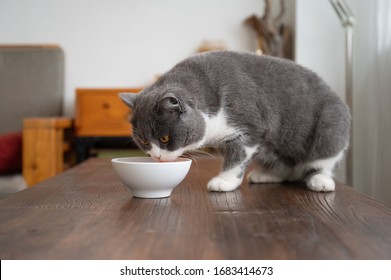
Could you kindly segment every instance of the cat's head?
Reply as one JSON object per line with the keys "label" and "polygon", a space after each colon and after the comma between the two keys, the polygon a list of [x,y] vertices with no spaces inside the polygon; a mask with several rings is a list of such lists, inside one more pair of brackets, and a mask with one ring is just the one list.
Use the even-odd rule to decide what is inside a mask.
{"label": "cat's head", "polygon": [[201,115],[195,107],[193,101],[187,100],[179,90],[166,90],[162,91],[158,90],[146,90],[138,94],[128,93],[122,93],[118,96],[132,109],[132,117],[131,121],[133,128],[133,138],[137,145],[145,152],[155,159],[162,161],[173,161],[187,151],[198,147],[203,137],[205,128],[205,123]]}

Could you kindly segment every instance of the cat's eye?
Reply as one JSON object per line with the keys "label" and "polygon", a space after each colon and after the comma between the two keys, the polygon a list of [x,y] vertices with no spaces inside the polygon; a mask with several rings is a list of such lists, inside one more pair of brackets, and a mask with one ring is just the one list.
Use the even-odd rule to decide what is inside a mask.
{"label": "cat's eye", "polygon": [[141,144],[145,145],[149,145],[149,142],[145,140],[140,139]]}
{"label": "cat's eye", "polygon": [[168,135],[166,135],[162,137],[158,140],[162,143],[165,144],[167,144],[168,143],[170,139]]}

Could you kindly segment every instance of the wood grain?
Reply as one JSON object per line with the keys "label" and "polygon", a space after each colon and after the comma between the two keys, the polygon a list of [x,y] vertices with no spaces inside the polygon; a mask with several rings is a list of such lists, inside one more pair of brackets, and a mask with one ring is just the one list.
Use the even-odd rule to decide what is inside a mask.
{"label": "wood grain", "polygon": [[307,190],[301,183],[250,185],[245,181],[237,191],[225,193],[209,193],[205,188],[207,181],[219,171],[220,161],[213,159],[201,159],[193,163],[190,173],[168,199],[134,199],[131,194],[115,175],[107,159],[91,159],[78,166],[22,192],[0,200],[0,259],[7,259],[391,259],[391,210],[348,186],[338,184],[334,193],[317,193]]}

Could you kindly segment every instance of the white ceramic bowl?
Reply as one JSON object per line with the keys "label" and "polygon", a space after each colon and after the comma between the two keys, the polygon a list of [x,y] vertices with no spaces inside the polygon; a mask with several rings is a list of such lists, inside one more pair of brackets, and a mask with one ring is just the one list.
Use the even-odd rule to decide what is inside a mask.
{"label": "white ceramic bowl", "polygon": [[182,159],[172,162],[160,162],[148,157],[126,157],[112,159],[112,166],[122,182],[130,189],[134,197],[147,198],[157,198],[168,197],[176,186],[184,179],[190,168],[191,164],[191,159]]}

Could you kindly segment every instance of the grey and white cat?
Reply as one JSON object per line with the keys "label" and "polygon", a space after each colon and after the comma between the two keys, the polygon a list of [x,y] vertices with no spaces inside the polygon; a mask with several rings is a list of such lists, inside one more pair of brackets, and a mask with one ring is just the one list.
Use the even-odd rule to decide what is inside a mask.
{"label": "grey and white cat", "polygon": [[207,146],[218,147],[224,159],[221,173],[209,181],[207,188],[212,191],[232,191],[242,183],[246,168],[254,160],[258,167],[249,173],[248,180],[253,183],[263,183],[289,181],[305,181],[308,188],[314,191],[334,191],[335,183],[332,177],[334,167],[342,157],[348,145],[350,120],[349,112],[346,106],[321,78],[311,71],[288,60],[246,53],[219,51],[196,55],[182,61],[165,74],[155,83],[138,94],[119,94],[123,101],[133,109],[132,123],[134,140],[139,147],[154,158],[163,161],[173,161],[187,151]]}

